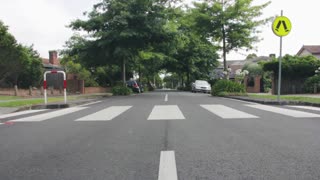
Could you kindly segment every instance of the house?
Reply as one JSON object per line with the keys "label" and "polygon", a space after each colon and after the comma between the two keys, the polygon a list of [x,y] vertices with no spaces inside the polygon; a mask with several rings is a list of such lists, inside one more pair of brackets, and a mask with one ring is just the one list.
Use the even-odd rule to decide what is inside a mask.
{"label": "house", "polygon": [[[237,70],[241,69],[248,63],[252,63],[256,64],[262,61],[270,61],[275,56],[271,54],[270,56],[261,56],[249,59],[241,60],[233,60],[227,61],[227,67],[231,70],[229,75],[229,79],[233,80],[236,78],[236,74]],[[257,93],[264,92],[264,82],[262,81],[262,77],[259,75],[252,77],[245,77],[244,82],[247,92],[252,93]],[[223,79],[225,75],[224,74],[223,62],[221,62],[219,66],[211,73],[211,77],[214,79]]]}
{"label": "house", "polygon": [[65,69],[61,66],[60,61],[58,58],[58,52],[56,51],[49,51],[49,59],[43,58],[41,58],[42,60],[43,67],[45,71],[49,71],[54,69],[57,70],[63,70]]}
{"label": "house", "polygon": [[[243,68],[245,64],[250,63],[257,63],[261,61],[269,61],[272,59],[271,55],[269,56],[261,56],[250,59],[240,60],[228,60],[227,63],[227,67],[231,69],[229,76],[230,79],[234,79],[236,75],[236,71]],[[223,72],[223,62],[221,62],[219,66],[215,69],[213,74],[214,78],[215,78],[219,79],[224,77]]]}
{"label": "house", "polygon": [[319,60],[320,58],[320,45],[303,45],[301,49],[298,51],[297,56],[303,56],[312,55],[318,58]]}
{"label": "house", "polygon": [[[56,51],[49,51],[49,59],[43,58],[41,58],[44,71],[58,70],[63,71],[64,71],[64,69],[62,65],[61,66],[60,61],[58,58],[58,52]],[[63,84],[63,75],[61,74],[47,74],[47,83],[48,87],[52,87],[55,89],[61,89]]]}

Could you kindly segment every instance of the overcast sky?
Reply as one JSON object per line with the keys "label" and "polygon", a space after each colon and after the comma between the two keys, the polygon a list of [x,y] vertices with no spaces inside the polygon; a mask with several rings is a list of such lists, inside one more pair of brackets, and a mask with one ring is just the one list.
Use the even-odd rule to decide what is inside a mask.
{"label": "overcast sky", "polygon": [[[12,0],[0,0],[0,18],[5,24],[9,26],[9,31],[14,35],[18,42],[27,45],[34,44],[34,48],[40,53],[41,57],[48,58],[48,50],[62,49],[65,42],[72,35],[72,31],[66,27],[72,20],[83,17],[82,13],[91,9],[93,5],[101,0]],[[284,10],[284,15],[288,17],[292,23],[292,30],[288,36],[283,38],[283,54],[296,54],[299,49],[304,45],[320,45],[320,24],[318,20],[320,3],[320,0],[306,0],[302,1],[290,0],[273,0],[271,4],[264,11],[264,17],[279,15],[281,10]],[[255,53],[261,56],[264,55],[266,56],[272,53],[279,55],[279,38],[272,33],[271,23],[261,29],[264,31],[259,35],[263,40],[256,44],[258,51],[236,53],[232,53],[227,56],[228,60],[243,60],[248,53]],[[269,0],[255,0],[253,4],[259,4],[267,2]]]}

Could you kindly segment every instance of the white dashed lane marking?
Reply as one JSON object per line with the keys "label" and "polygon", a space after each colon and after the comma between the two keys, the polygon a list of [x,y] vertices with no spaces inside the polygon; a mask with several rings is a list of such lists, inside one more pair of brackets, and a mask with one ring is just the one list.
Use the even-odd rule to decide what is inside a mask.
{"label": "white dashed lane marking", "polygon": [[161,151],[159,169],[158,180],[178,180],[176,164],[175,156],[175,152],[173,151]]}

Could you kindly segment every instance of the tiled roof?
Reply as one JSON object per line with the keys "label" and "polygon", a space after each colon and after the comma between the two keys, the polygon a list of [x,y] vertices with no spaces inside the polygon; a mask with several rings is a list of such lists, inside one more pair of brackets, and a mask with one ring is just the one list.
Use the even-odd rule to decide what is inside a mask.
{"label": "tiled roof", "polygon": [[[42,59],[42,63],[45,65],[52,65],[49,60],[50,59],[44,58],[40,58]],[[57,63],[59,63],[54,66],[60,66],[61,65],[59,60],[59,58]]]}
{"label": "tiled roof", "polygon": [[304,51],[302,50],[306,50],[312,54],[320,54],[320,45],[304,45],[299,51],[297,54],[299,55]]}
{"label": "tiled roof", "polygon": [[43,58],[42,59],[42,63],[45,64],[50,64],[49,61],[49,59]]}

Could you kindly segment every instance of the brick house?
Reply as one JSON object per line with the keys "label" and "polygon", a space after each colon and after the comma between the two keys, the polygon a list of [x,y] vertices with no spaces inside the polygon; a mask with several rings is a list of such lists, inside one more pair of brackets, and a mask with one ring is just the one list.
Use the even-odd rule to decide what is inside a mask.
{"label": "brick house", "polygon": [[58,58],[58,52],[56,51],[49,51],[49,59],[45,58],[41,58],[42,60],[43,67],[45,71],[49,71],[54,69],[59,70],[63,70],[65,69],[61,66],[60,61]]}
{"label": "brick house", "polygon": [[303,45],[301,49],[298,51],[297,55],[299,56],[303,56],[312,55],[318,58],[319,60],[320,58],[320,45]]}
{"label": "brick house", "polygon": [[[231,71],[229,77],[230,80],[234,80],[236,76],[236,72],[238,69],[242,69],[246,63],[254,63],[256,64],[261,61],[270,61],[272,58],[271,54],[270,56],[262,56],[250,59],[242,60],[233,60],[227,61],[227,67],[231,69]],[[262,77],[260,76],[256,76],[254,77],[246,77],[244,81],[244,82],[247,92],[252,93],[259,93],[264,91],[263,86]],[[215,79],[221,79],[224,77],[223,72],[223,62],[221,62],[220,66],[215,69],[212,76]]]}

